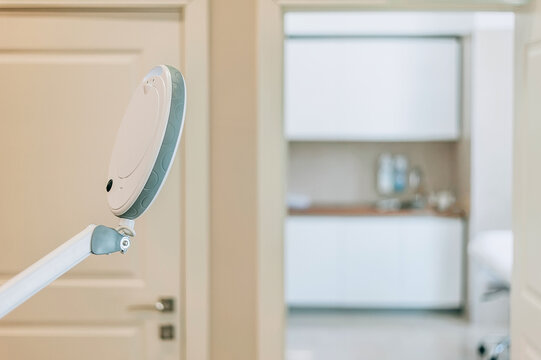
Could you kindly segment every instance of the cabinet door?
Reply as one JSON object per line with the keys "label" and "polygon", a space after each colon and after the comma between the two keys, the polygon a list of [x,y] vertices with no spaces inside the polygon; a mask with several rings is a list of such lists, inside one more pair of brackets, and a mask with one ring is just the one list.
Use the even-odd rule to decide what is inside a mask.
{"label": "cabinet door", "polygon": [[339,304],[342,300],[343,293],[342,286],[343,275],[339,266],[342,254],[341,247],[341,240],[344,236],[344,229],[334,218],[302,217],[291,217],[286,220],[285,245],[286,303],[291,306],[311,306],[334,305]]}
{"label": "cabinet door", "polygon": [[403,264],[402,253],[403,232],[396,229],[393,225],[394,219],[389,217],[354,217],[342,219],[344,225],[348,231],[342,241],[344,242],[341,265],[344,269],[344,276],[342,280],[345,288],[343,299],[343,304],[353,307],[382,308],[396,305],[396,299],[402,295],[402,288],[400,272]]}
{"label": "cabinet door", "polygon": [[403,241],[400,248],[402,258],[400,266],[400,277],[403,290],[398,300],[412,307],[439,308],[459,308],[463,303],[464,233],[463,223],[461,219],[438,218],[419,218],[402,225]]}
{"label": "cabinet door", "polygon": [[344,305],[373,308],[459,308],[462,302],[463,227],[461,219],[434,218],[430,217],[366,217],[364,218],[352,218],[347,224],[347,234],[345,241],[342,263],[345,276],[343,280],[345,288],[343,301]]}
{"label": "cabinet door", "polygon": [[329,306],[371,308],[430,308],[451,309],[461,307],[463,297],[463,220],[431,217],[295,217],[286,219],[286,301],[289,306]]}
{"label": "cabinet door", "polygon": [[449,140],[457,139],[459,135],[459,94],[460,46],[456,38],[289,38],[285,44],[285,106],[286,136],[292,140],[326,140],[411,141]]}

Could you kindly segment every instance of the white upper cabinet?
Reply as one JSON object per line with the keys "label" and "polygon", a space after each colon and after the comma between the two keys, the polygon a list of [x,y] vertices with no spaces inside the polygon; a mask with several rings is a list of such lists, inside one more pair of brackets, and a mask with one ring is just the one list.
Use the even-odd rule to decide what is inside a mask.
{"label": "white upper cabinet", "polygon": [[354,141],[440,141],[455,140],[459,138],[460,90],[460,43],[458,38],[449,36],[423,37],[336,36],[332,37],[292,36],[285,40],[285,127],[286,137],[291,140]]}

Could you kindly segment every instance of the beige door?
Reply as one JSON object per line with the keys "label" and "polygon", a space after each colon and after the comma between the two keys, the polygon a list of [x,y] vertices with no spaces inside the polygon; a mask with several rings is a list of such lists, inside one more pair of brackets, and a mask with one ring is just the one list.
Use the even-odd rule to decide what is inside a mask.
{"label": "beige door", "polygon": [[[117,222],[108,210],[104,192],[109,158],[117,128],[135,85],[152,66],[163,63],[180,67],[183,25],[181,13],[152,12],[134,12],[109,11],[83,12],[0,12],[0,112],[0,278],[3,282],[92,223],[116,226]],[[160,196],[148,213],[136,222],[137,235],[126,255],[92,256],[0,321],[0,359],[98,359],[102,360],[139,359],[180,359],[179,318],[181,227],[181,201],[180,164],[178,159]],[[171,313],[152,311],[131,311],[129,306],[154,303],[161,296],[175,299],[175,311]],[[172,340],[160,340],[159,331],[161,325],[172,325],[176,332]]]}
{"label": "beige door", "polygon": [[541,188],[541,15],[541,3],[532,0],[532,6],[517,15],[516,22],[517,27],[516,32],[517,69],[516,76],[516,111],[514,147],[514,161],[515,165],[514,180],[514,233],[515,237],[514,250],[514,264],[512,284],[511,345],[513,360],[526,360],[541,359]]}

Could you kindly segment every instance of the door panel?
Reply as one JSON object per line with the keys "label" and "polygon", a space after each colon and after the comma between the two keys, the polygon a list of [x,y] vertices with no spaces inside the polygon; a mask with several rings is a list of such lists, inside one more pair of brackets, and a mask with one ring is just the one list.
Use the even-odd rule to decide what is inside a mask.
{"label": "door panel", "polygon": [[[150,68],[159,63],[181,66],[183,24],[181,13],[61,12],[0,12],[0,77],[6,86],[0,87],[0,163],[3,175],[0,179],[3,199],[0,203],[0,224],[3,230],[0,240],[0,281],[5,281],[92,223],[116,226],[118,222],[108,209],[104,191],[110,155],[118,126],[135,86]],[[173,324],[179,330],[178,310],[171,314],[127,311],[129,304],[153,304],[159,297],[174,297],[178,304],[180,289],[181,201],[180,164],[177,158],[162,192],[150,211],[136,221],[137,234],[127,255],[92,256],[0,321],[0,359],[152,359],[179,358],[179,340],[161,341],[158,336],[160,324]]]}
{"label": "door panel", "polygon": [[[144,359],[143,354],[138,351],[140,343],[144,343],[144,332],[141,328],[130,326],[114,326],[96,327],[86,326],[82,327],[74,326],[7,326],[0,329],[0,335],[2,339],[2,348],[6,350],[2,357],[8,359],[57,359],[56,355],[51,350],[51,344],[57,349],[60,358],[66,358],[76,359],[81,357],[81,353],[84,352],[83,357],[97,359],[101,358],[110,359]],[[89,346],[89,341],[93,341],[97,346]],[[45,354],[37,358],[36,354]],[[28,346],[29,342],[33,345]]]}
{"label": "door panel", "polygon": [[541,178],[541,164],[539,160],[541,145],[539,138],[541,131],[541,103],[539,99],[541,95],[541,9],[538,1],[516,16],[516,102],[517,106],[515,122],[514,157],[514,257],[512,287],[512,309],[511,314],[512,338],[511,355],[514,360],[526,360],[541,359],[541,296],[541,262],[539,262],[541,225],[539,221],[539,204],[541,200],[541,189],[539,185]]}

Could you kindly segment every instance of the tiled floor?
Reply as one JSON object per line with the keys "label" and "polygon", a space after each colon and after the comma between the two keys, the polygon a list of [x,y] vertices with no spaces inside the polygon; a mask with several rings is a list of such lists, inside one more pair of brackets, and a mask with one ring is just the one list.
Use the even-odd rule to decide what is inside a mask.
{"label": "tiled floor", "polygon": [[286,360],[427,360],[431,359],[442,360],[478,360],[476,352],[477,343],[481,336],[488,334],[498,336],[505,333],[505,329],[483,329],[471,325],[459,315],[454,313],[418,312],[379,312],[357,311],[306,311],[294,310],[289,313],[288,320]]}

